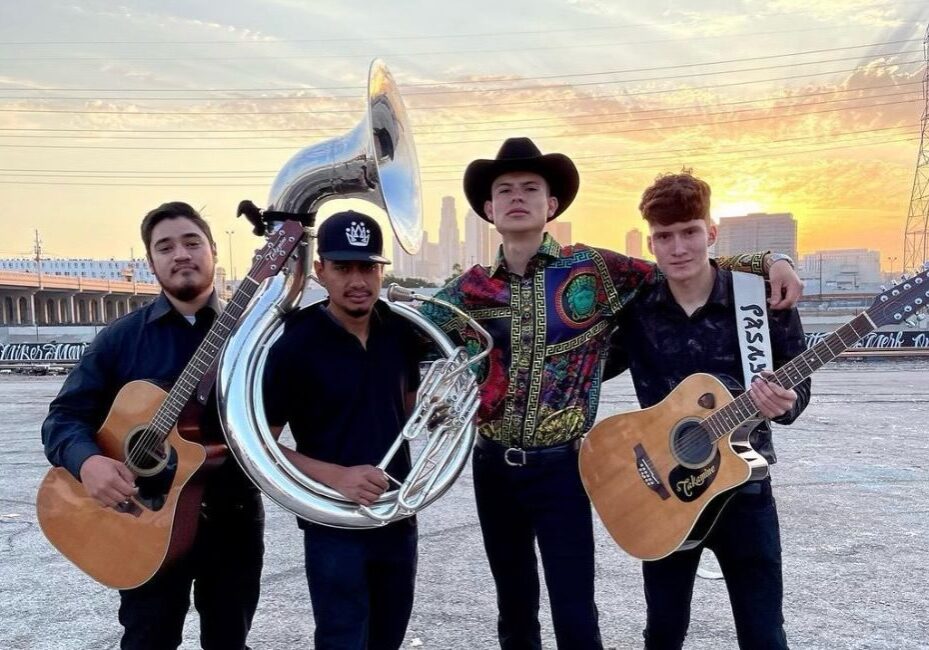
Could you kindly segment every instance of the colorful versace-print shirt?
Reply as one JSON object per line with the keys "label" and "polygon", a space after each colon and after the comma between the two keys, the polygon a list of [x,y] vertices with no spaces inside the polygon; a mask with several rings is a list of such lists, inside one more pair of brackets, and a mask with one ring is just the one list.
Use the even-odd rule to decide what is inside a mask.
{"label": "colorful versace-print shirt", "polygon": [[[477,422],[481,434],[506,446],[529,448],[550,446],[570,441],[587,431],[595,421],[602,380],[602,363],[608,351],[609,337],[620,311],[646,285],[657,281],[659,274],[653,263],[581,244],[561,246],[548,233],[522,276],[508,271],[501,249],[493,267],[474,266],[440,290],[435,296],[464,310],[489,331],[495,341],[491,356],[477,368],[481,399]],[[426,303],[420,311],[475,354],[481,347],[481,338],[450,310]],[[763,253],[725,260],[722,265],[761,274]]]}

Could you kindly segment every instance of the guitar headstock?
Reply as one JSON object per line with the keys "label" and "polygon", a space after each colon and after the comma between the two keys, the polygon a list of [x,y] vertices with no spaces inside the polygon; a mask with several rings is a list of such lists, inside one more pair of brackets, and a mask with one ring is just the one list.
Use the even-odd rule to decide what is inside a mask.
{"label": "guitar headstock", "polygon": [[259,283],[269,277],[276,275],[284,265],[286,261],[303,239],[304,233],[303,225],[297,221],[288,220],[283,222],[278,230],[273,234],[269,236],[268,241],[264,247],[255,254],[253,266],[248,275],[254,282]]}
{"label": "guitar headstock", "polygon": [[929,263],[926,263],[923,271],[910,277],[905,277],[897,284],[890,288],[885,290],[875,298],[867,313],[877,327],[900,323],[914,316],[929,304]]}

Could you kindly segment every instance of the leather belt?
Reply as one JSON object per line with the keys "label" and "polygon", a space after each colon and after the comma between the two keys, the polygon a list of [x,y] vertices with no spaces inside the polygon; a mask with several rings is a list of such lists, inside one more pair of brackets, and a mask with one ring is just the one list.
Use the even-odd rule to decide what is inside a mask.
{"label": "leather belt", "polygon": [[508,465],[516,467],[531,465],[538,465],[557,460],[576,454],[580,447],[581,439],[577,438],[568,442],[545,447],[529,448],[507,447],[479,434],[476,438],[475,446],[495,459],[501,460]]}

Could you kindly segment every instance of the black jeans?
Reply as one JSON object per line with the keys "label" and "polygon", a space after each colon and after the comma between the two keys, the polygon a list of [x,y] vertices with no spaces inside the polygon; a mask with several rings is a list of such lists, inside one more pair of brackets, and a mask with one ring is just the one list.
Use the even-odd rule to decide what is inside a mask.
{"label": "black jeans", "polygon": [[504,650],[532,650],[542,648],[538,616],[540,601],[540,587],[534,542],[538,543],[547,585],[558,647],[567,650],[599,650],[602,646],[594,597],[594,550],[591,507],[580,480],[576,450],[536,464],[517,467],[507,465],[499,455],[475,448],[473,458],[473,473],[476,502],[485,548],[497,590],[499,641]]}
{"label": "black jeans", "polygon": [[402,645],[412,609],[417,561],[417,528],[415,519],[406,519],[378,529],[346,530],[310,524],[304,527],[305,565],[315,624],[314,642],[316,650],[395,650]]}
{"label": "black jeans", "polygon": [[715,526],[703,544],[691,550],[677,552],[661,560],[642,563],[647,605],[647,624],[644,631],[645,647],[649,650],[681,649],[689,623],[693,587],[701,552],[704,546],[714,551],[724,576],[734,617],[740,648],[755,650],[782,650],[787,648],[782,609],[783,591],[780,534],[775,502],[772,494],[770,479],[751,484],[736,493],[724,508]]}
{"label": "black jeans", "polygon": [[246,639],[258,603],[264,548],[263,538],[264,514],[260,495],[256,493],[236,503],[210,505],[202,508],[197,535],[193,548],[186,556],[141,587],[120,591],[119,621],[125,628],[120,647],[124,650],[163,650],[176,648],[181,644],[184,621],[190,605],[190,592],[193,584],[195,606],[200,616],[201,646],[207,650],[240,650],[247,648]]}

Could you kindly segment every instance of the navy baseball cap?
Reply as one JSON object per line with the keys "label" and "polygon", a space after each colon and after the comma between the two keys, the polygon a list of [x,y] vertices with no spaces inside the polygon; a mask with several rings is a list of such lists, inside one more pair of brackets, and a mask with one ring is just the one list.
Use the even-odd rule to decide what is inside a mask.
{"label": "navy baseball cap", "polygon": [[381,228],[371,216],[349,210],[333,214],[322,223],[317,232],[317,252],[320,258],[335,261],[359,261],[389,264],[389,260],[383,257],[383,238]]}

